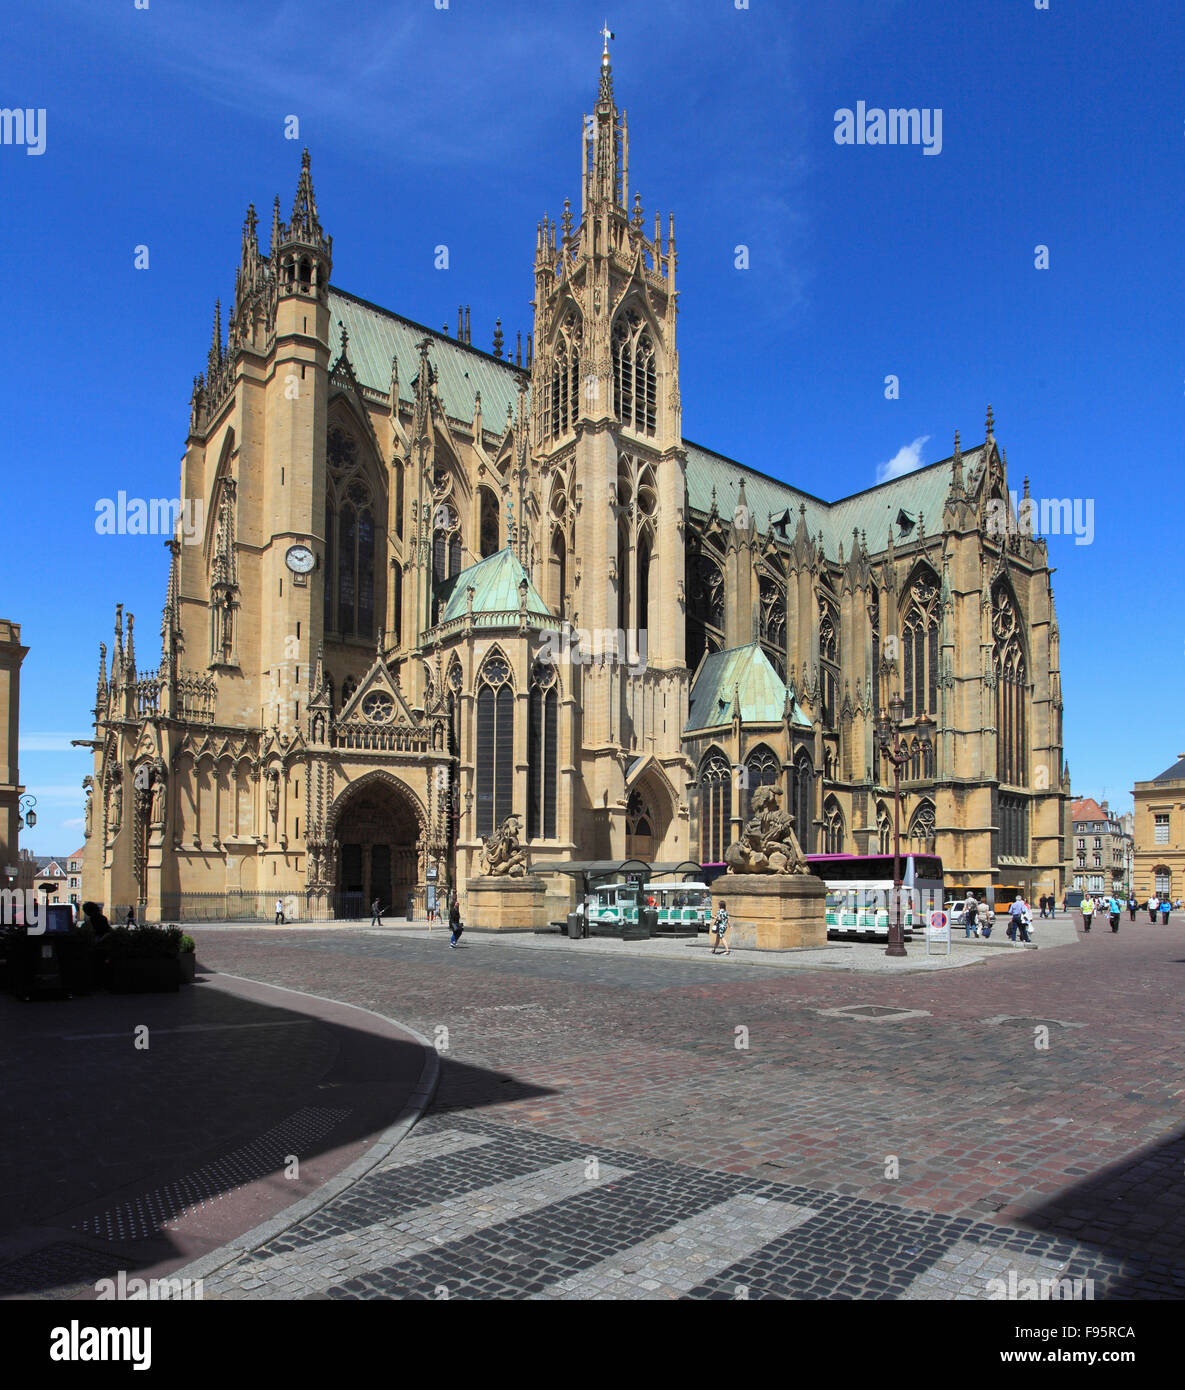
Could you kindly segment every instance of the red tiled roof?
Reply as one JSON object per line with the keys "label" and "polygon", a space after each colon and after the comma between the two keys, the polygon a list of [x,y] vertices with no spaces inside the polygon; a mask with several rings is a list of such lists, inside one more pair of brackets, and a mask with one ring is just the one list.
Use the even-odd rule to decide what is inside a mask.
{"label": "red tiled roof", "polygon": [[1109,816],[1094,799],[1086,798],[1079,800],[1075,800],[1072,804],[1072,821],[1098,821],[1107,820]]}

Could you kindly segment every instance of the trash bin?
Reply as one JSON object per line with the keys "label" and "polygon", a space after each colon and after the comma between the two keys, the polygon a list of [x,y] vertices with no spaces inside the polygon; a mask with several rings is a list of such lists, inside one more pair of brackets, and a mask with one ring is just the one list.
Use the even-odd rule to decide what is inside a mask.
{"label": "trash bin", "polygon": [[656,934],[658,922],[658,910],[653,907],[640,907],[638,915],[638,936],[643,939],[649,939]]}
{"label": "trash bin", "polygon": [[583,938],[583,915],[579,912],[569,912],[567,915],[567,935],[570,940],[578,940]]}

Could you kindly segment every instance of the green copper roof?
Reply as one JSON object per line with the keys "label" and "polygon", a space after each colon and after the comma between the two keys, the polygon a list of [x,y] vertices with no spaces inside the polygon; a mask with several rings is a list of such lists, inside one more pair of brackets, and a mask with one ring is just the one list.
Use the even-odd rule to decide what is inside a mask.
{"label": "green copper roof", "polygon": [[[753,644],[709,654],[702,663],[690,695],[689,717],[683,732],[716,727],[731,722],[734,716],[733,702],[739,692],[740,716],[743,722],[778,723],[782,721],[788,689],[775,671],[759,644]],[[809,728],[813,726],[796,704],[791,722]]]}
{"label": "green copper roof", "polygon": [[492,613],[519,612],[521,603],[520,583],[527,581],[526,607],[529,612],[548,614],[548,609],[510,548],[505,548],[461,571],[452,582],[452,589],[439,619],[441,623],[464,616],[468,610],[467,591],[471,587],[475,590],[473,608],[474,613]]}
{"label": "green copper roof", "polygon": [[342,324],[349,331],[348,356],[360,383],[384,394],[389,393],[393,356],[398,360],[400,399],[409,402],[415,400],[412,383],[419,369],[418,344],[426,337],[430,338],[429,359],[437,374],[437,385],[448,416],[466,422],[473,419],[475,394],[481,391],[483,426],[500,435],[505,427],[507,407],[516,407],[519,380],[526,377],[525,371],[454,339],[360,299],[331,285],[329,295],[331,357],[336,358]]}
{"label": "green copper roof", "polygon": [[[800,518],[800,507],[805,507],[805,524],[812,541],[822,532],[826,555],[834,560],[842,543],[845,556],[851,553],[853,528],[866,533],[869,552],[876,554],[884,549],[892,526],[895,543],[915,538],[918,519],[922,515],[927,535],[939,531],[951,478],[950,457],[832,503],[760,473],[701,446],[685,441],[687,491],[691,509],[710,513],[715,489],[716,508],[727,524],[735,514],[740,481],[743,477],[747,504],[758,532],[764,534],[771,519],[789,511],[784,537],[792,541]],[[977,486],[982,476],[985,446],[963,452],[964,482],[970,488]],[[912,529],[902,529],[897,518],[902,510],[914,525]]]}

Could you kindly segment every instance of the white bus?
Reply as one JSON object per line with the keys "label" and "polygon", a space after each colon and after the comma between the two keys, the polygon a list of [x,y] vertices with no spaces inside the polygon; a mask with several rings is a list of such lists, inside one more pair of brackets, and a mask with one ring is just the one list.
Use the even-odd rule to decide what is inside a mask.
{"label": "white bus", "polygon": [[[826,920],[829,939],[857,938],[887,940],[893,892],[893,856],[812,855],[807,857],[811,869],[827,886]],[[908,938],[914,929],[922,929],[932,911],[942,908],[944,895],[941,859],[932,855],[903,854],[900,859],[902,890],[901,912],[904,935]]]}

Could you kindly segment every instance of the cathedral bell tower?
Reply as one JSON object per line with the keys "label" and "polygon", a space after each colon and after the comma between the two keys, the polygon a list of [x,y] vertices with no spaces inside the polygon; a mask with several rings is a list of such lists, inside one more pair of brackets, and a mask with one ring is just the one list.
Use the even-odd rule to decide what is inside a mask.
{"label": "cathedral bell tower", "polygon": [[[582,662],[584,743],[597,767],[586,771],[605,809],[625,804],[624,768],[636,753],[681,761],[680,733],[686,708],[684,553],[685,484],[676,341],[676,260],[673,213],[664,242],[661,220],[656,214],[651,237],[646,234],[640,194],[629,213],[629,139],[627,117],[616,108],[606,29],[596,104],[581,126],[581,209],[577,222],[567,199],[559,224],[547,217],[537,226],[532,379],[532,446],[538,465],[547,531],[541,539],[565,587],[563,610],[579,634],[588,634],[597,659]],[[624,808],[620,836],[614,826],[612,853],[624,839]]]}

